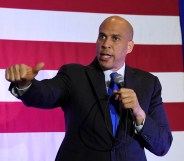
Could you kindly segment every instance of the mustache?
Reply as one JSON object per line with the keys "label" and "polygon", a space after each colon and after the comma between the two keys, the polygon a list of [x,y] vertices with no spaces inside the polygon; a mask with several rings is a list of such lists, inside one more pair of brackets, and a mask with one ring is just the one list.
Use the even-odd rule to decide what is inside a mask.
{"label": "mustache", "polygon": [[112,55],[109,50],[100,50],[99,54],[100,53],[101,54]]}

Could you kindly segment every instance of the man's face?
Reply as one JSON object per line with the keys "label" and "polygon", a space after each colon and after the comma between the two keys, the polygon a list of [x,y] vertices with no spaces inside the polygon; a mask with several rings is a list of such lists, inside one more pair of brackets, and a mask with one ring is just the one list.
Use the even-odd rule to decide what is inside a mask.
{"label": "man's face", "polygon": [[130,40],[130,38],[129,34],[130,34],[127,29],[127,25],[126,24],[116,20],[114,21],[108,21],[101,24],[103,25],[100,26],[98,38],[96,43],[97,57],[99,63],[103,70],[110,70],[115,71],[122,67],[124,64],[126,55],[132,51],[133,45],[133,41]]}

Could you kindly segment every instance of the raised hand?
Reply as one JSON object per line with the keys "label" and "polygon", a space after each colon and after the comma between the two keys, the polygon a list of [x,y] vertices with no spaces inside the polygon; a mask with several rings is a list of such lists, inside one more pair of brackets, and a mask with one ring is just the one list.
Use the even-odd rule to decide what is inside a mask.
{"label": "raised hand", "polygon": [[11,66],[10,67],[6,69],[5,76],[6,80],[10,81],[11,82],[16,83],[18,87],[23,88],[29,85],[30,83],[31,85],[31,82],[42,68],[44,67],[44,63],[42,62],[40,63],[39,63],[34,67],[29,66],[24,64],[18,64]]}

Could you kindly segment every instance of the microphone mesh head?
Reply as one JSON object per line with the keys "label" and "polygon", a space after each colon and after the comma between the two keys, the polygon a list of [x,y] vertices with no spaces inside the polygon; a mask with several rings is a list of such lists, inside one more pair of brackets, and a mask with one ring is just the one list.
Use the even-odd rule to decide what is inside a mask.
{"label": "microphone mesh head", "polygon": [[114,78],[114,82],[118,84],[125,82],[124,81],[124,77],[120,74],[116,74]]}

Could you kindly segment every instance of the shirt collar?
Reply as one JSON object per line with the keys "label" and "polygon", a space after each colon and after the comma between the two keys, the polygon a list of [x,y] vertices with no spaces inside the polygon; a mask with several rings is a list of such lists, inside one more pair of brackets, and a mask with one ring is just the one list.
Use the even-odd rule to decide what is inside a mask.
{"label": "shirt collar", "polygon": [[[105,77],[105,81],[106,83],[110,81],[110,74],[113,73],[114,71],[109,70],[105,70],[104,73]],[[125,64],[118,70],[114,72],[116,72],[119,74],[121,74],[123,77],[125,74]]]}

